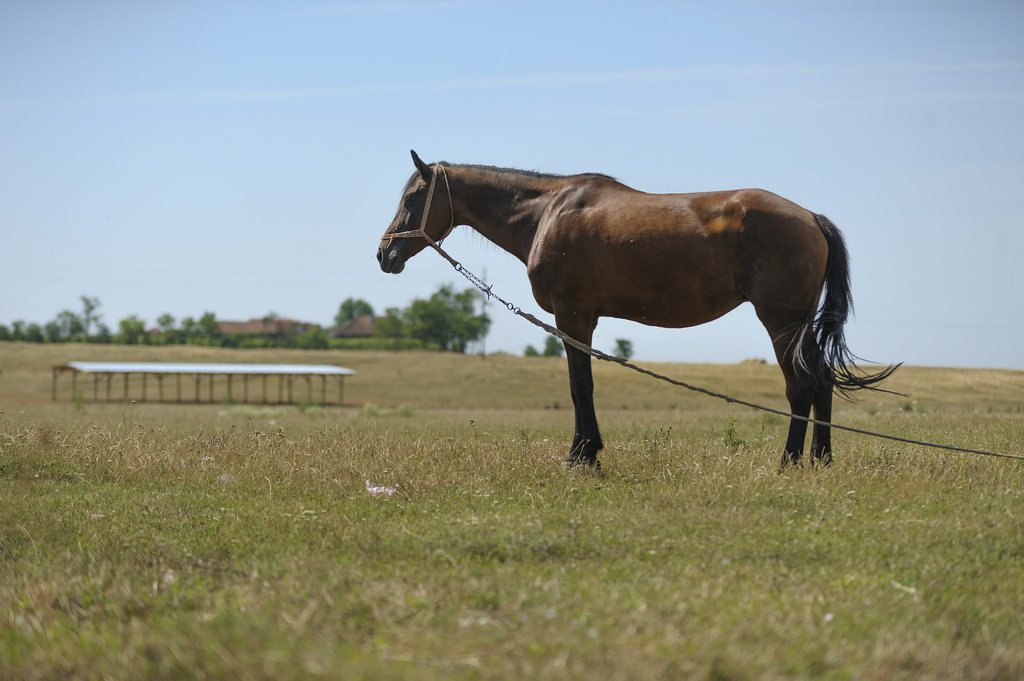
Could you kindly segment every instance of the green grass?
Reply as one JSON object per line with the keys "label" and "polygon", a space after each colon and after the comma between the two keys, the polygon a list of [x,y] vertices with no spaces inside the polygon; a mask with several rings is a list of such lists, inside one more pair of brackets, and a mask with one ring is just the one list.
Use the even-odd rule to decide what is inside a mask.
{"label": "green grass", "polygon": [[[1024,464],[923,450],[836,432],[836,464],[826,471],[795,468],[776,473],[786,422],[669,389],[614,366],[597,369],[598,404],[607,443],[601,475],[562,469],[572,419],[563,360],[406,353],[266,351],[3,344],[0,355],[0,677],[231,678],[458,679],[495,678],[710,679],[1003,679],[1024,677]],[[70,359],[336,362],[360,371],[345,390],[352,406],[320,409],[250,405],[92,404],[89,399],[49,402],[49,365]],[[907,368],[890,385],[912,397],[870,396],[859,403],[837,403],[837,421],[922,438],[1024,454],[1024,372]],[[679,378],[782,407],[781,382],[773,366],[659,366]],[[391,498],[371,497],[366,481],[398,487]]]}

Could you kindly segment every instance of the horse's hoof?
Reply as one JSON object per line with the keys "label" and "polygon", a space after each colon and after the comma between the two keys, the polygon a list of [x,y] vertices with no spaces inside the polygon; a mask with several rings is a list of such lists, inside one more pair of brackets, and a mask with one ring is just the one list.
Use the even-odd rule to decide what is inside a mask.
{"label": "horse's hoof", "polygon": [[812,452],[811,464],[813,468],[826,468],[831,466],[833,462],[831,450],[826,450],[822,452]]}
{"label": "horse's hoof", "polygon": [[794,465],[802,467],[802,452],[798,452],[794,453],[786,451],[782,455],[779,467],[779,474],[783,474],[788,466]]}
{"label": "horse's hoof", "polygon": [[599,440],[595,443],[592,439],[574,439],[573,445],[564,461],[564,465],[568,468],[572,468],[585,469],[593,471],[600,471],[601,465],[598,459],[598,452],[603,448],[603,444]]}
{"label": "horse's hoof", "polygon": [[596,454],[588,455],[574,452],[569,454],[563,463],[566,468],[575,469],[580,469],[594,471],[601,471],[601,464]]}

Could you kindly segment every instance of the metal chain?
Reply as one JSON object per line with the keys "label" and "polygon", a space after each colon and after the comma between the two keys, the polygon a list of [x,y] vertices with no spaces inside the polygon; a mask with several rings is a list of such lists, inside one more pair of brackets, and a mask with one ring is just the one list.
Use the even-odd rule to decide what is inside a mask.
{"label": "metal chain", "polygon": [[454,227],[454,206],[446,172],[439,163],[434,168],[434,173],[429,187],[427,201],[419,230],[385,235],[385,239],[413,237],[421,237],[475,287],[481,291],[487,298],[496,300],[508,310],[580,351],[600,360],[616,363],[637,372],[682,388],[733,404],[737,404],[756,410],[831,428],[918,446],[1005,459],[1024,460],[1024,456],[986,450],[974,449],[907,438],[819,420],[751,402],[675,379],[636,365],[626,359],[602,352],[572,337],[501,297],[481,278],[465,268],[462,264],[442,249],[440,244],[426,233],[425,226],[438,172],[444,175],[451,207],[452,221],[449,231]]}

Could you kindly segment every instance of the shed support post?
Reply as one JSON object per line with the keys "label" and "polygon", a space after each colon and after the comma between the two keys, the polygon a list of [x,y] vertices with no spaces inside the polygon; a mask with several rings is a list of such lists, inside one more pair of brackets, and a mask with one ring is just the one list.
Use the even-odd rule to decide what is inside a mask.
{"label": "shed support post", "polygon": [[283,388],[284,376],[279,374],[277,404],[283,404]]}
{"label": "shed support post", "polygon": [[200,399],[200,387],[199,376],[200,376],[197,372],[194,376],[195,403],[199,403]]}
{"label": "shed support post", "polygon": [[112,400],[111,395],[111,391],[113,374],[109,373],[106,376],[106,401],[109,402]]}
{"label": "shed support post", "polygon": [[208,374],[208,385],[209,401],[211,404],[214,400],[214,382],[215,374]]}
{"label": "shed support post", "polygon": [[98,401],[98,393],[99,375],[94,373],[93,380],[93,401],[96,402]]}
{"label": "shed support post", "polygon": [[243,378],[243,402],[248,404],[248,375],[244,373]]}
{"label": "shed support post", "polygon": [[124,374],[124,385],[123,400],[128,403],[129,399],[129,373],[125,372]]}
{"label": "shed support post", "polygon": [[176,382],[177,402],[179,403],[182,401],[181,392],[181,373],[176,374]]}
{"label": "shed support post", "polygon": [[262,379],[262,403],[267,405],[267,388],[268,378],[266,374],[263,374]]}
{"label": "shed support post", "polygon": [[147,380],[148,374],[144,372],[142,376],[143,380],[142,402],[147,402]]}
{"label": "shed support post", "polygon": [[326,376],[321,374],[321,405],[324,406],[326,405]]}
{"label": "shed support post", "polygon": [[234,402],[232,389],[233,377],[230,373],[227,376],[227,384],[228,402],[232,403]]}
{"label": "shed support post", "polygon": [[164,374],[155,374],[158,381],[158,402],[163,402],[164,397],[163,392],[163,386]]}
{"label": "shed support post", "polygon": [[288,378],[288,403],[291,404],[293,403],[293,376],[289,375]]}

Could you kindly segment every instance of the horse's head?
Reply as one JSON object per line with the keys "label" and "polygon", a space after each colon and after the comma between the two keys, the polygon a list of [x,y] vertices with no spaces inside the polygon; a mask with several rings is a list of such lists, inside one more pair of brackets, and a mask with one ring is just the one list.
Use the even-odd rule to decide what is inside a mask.
{"label": "horse's head", "polygon": [[[376,257],[383,272],[396,274],[403,271],[406,261],[425,248],[428,243],[420,232],[420,228],[434,240],[439,241],[446,236],[452,225],[452,207],[449,194],[446,201],[437,195],[448,192],[446,177],[435,178],[439,166],[432,167],[423,162],[414,150],[410,152],[417,168],[404,187],[396,215],[382,237]],[[430,200],[429,212],[424,220],[424,213]],[[409,233],[404,237],[399,235]]]}

